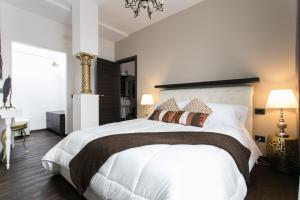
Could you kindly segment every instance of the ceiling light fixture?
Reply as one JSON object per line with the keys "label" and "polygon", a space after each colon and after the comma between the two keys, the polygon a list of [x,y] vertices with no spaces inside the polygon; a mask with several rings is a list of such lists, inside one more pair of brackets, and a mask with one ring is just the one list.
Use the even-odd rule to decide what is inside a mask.
{"label": "ceiling light fixture", "polygon": [[147,9],[149,18],[151,19],[151,16],[154,11],[163,11],[164,1],[162,0],[125,0],[125,8],[129,8],[133,9],[135,19],[139,15],[140,9],[140,8]]}

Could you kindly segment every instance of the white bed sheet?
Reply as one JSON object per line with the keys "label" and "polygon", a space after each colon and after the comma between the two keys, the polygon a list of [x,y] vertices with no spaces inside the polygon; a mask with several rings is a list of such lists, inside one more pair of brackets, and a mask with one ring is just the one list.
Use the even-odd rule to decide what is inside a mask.
{"label": "white bed sheet", "polygon": [[[110,157],[91,180],[89,187],[100,199],[123,200],[188,200],[208,199],[219,200],[234,199],[241,200],[246,196],[247,188],[244,178],[238,169],[232,157],[226,151],[216,147],[207,145],[150,145],[122,151]],[[60,165],[69,170],[69,163],[76,154],[88,143],[94,139],[109,135],[125,133],[142,132],[190,131],[203,131],[220,133],[232,136],[251,151],[251,156],[249,162],[250,171],[261,154],[255,143],[245,129],[241,128],[235,128],[222,125],[210,125],[204,128],[185,126],[141,119],[133,120],[110,124],[81,131],[77,131],[69,135],[50,150],[42,159],[43,166],[54,174],[60,172]]]}

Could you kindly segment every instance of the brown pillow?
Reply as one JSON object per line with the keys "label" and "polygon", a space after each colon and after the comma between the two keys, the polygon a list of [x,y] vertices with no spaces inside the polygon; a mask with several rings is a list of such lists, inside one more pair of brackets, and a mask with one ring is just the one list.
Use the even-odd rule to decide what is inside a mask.
{"label": "brown pillow", "polygon": [[190,126],[203,127],[203,125],[209,114],[203,113],[196,113],[192,112],[178,111],[180,112],[176,112],[176,114],[174,117],[172,122],[177,124],[181,124],[186,126]]}
{"label": "brown pillow", "polygon": [[172,111],[160,110],[155,110],[151,116],[150,115],[149,120],[160,121],[167,123],[172,123],[173,120],[175,115],[176,115],[176,112]]}
{"label": "brown pillow", "polygon": [[194,99],[183,108],[182,111],[197,113],[199,113],[208,114],[208,115],[212,113],[212,110],[207,106],[199,99],[196,98]]}
{"label": "brown pillow", "polygon": [[157,108],[156,110],[160,110],[173,111],[180,111],[180,110],[174,98],[171,98],[169,99],[163,103],[158,107]]}

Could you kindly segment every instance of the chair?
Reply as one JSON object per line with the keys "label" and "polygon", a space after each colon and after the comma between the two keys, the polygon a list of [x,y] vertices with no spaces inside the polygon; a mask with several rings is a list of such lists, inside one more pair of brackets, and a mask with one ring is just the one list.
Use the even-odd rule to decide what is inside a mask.
{"label": "chair", "polygon": [[[11,126],[12,134],[12,138],[14,138],[14,133],[16,132],[20,132],[23,137],[23,148],[24,148],[26,153],[29,153],[28,148],[27,150],[25,142],[26,140],[26,130],[28,127],[28,123],[24,122],[20,122],[22,123],[13,123],[15,124]],[[1,138],[1,142],[3,147],[2,152],[2,160],[3,162],[6,158],[6,130],[5,128],[2,132]],[[12,148],[14,148],[14,141],[12,141]]]}
{"label": "chair", "polygon": [[[12,124],[16,124],[27,123],[27,128],[24,130],[29,137],[30,133],[30,120],[28,118],[24,118],[23,111],[21,112],[19,112],[18,115],[15,116],[13,120]],[[12,136],[11,141],[12,145],[12,149],[14,149],[14,140],[15,136],[21,136],[23,135],[19,132],[21,131],[16,131],[16,132],[12,130],[13,133],[10,135]]]}

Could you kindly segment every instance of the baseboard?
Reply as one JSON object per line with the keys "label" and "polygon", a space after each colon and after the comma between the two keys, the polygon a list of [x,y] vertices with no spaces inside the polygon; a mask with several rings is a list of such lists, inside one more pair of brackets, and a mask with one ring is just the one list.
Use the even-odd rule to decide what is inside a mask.
{"label": "baseboard", "polygon": [[[30,130],[30,134],[35,133],[33,134],[40,132],[41,131],[45,131],[48,129],[37,129],[35,130]],[[16,135],[15,138],[15,140],[19,140],[23,139],[23,136],[21,135]],[[26,137],[29,137],[31,135],[26,134]]]}
{"label": "baseboard", "polygon": [[40,129],[32,130],[29,132],[33,133],[42,131],[46,131],[48,129],[44,128],[46,129]]}

